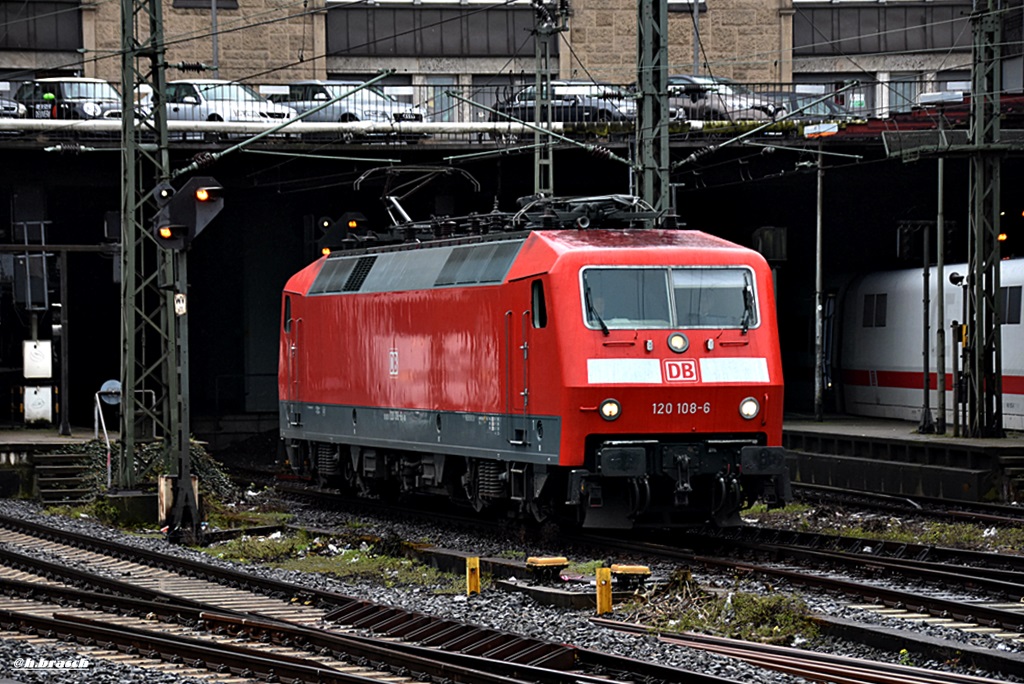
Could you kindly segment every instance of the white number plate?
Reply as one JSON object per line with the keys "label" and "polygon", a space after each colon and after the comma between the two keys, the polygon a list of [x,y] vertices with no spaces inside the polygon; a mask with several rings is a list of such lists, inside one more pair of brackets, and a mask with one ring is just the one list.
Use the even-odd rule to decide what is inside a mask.
{"label": "white number plate", "polygon": [[654,402],[652,405],[652,411],[654,415],[687,415],[702,414],[706,415],[710,414],[712,409],[710,402]]}

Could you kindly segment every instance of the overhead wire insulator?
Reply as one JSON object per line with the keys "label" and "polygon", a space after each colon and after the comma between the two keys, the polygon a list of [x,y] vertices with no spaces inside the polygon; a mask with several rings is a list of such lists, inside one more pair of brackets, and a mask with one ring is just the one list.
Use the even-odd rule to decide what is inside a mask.
{"label": "overhead wire insulator", "polygon": [[200,152],[193,156],[192,160],[197,168],[204,168],[213,164],[216,160],[215,156],[209,152]]}
{"label": "overhead wire insulator", "polygon": [[201,62],[180,62],[170,66],[180,71],[187,72],[202,72],[211,68]]}
{"label": "overhead wire insulator", "polygon": [[591,146],[589,150],[592,155],[600,159],[607,160],[611,158],[612,154],[611,150],[605,147],[597,145],[593,145],[595,146]]}
{"label": "overhead wire insulator", "polygon": [[77,154],[81,153],[83,149],[80,143],[71,141],[73,142],[57,143],[59,144],[44,149],[49,152],[56,152],[60,154]]}

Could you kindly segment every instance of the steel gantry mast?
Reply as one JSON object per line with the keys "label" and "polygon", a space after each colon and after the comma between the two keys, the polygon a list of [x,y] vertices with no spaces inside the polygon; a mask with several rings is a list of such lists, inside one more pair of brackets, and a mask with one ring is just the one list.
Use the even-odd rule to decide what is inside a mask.
{"label": "steel gantry mast", "polygon": [[636,127],[638,162],[638,193],[658,212],[666,212],[671,204],[669,194],[668,85],[668,25],[667,0],[639,0],[638,7],[637,81],[639,88],[639,98]]}
{"label": "steel gantry mast", "polygon": [[1000,0],[975,0],[972,17],[974,54],[972,77],[971,155],[969,281],[965,289],[968,305],[970,361],[965,364],[968,400],[967,435],[975,437],[1003,437],[1002,406],[1001,305],[1000,280],[1000,191],[1001,173],[1000,114],[1002,17],[1000,11]]}
{"label": "steel gantry mast", "polygon": [[535,54],[536,70],[535,74],[534,143],[534,194],[551,197],[553,193],[553,158],[549,136],[542,129],[550,130],[553,117],[551,102],[551,48],[552,38],[567,30],[570,11],[568,0],[558,0],[552,3],[546,3],[541,0],[533,0],[532,4],[535,12]]}
{"label": "steel gantry mast", "polygon": [[[156,458],[144,463],[138,447],[144,442],[163,437],[163,459],[170,473],[176,471],[183,485],[176,487],[172,526],[179,530],[198,526],[198,505],[192,488],[189,458],[187,331],[184,313],[185,251],[159,249],[149,225],[157,204],[170,200],[167,192],[157,198],[152,190],[160,184],[167,189],[170,175],[166,113],[163,103],[165,88],[165,46],[161,0],[121,0],[122,39],[121,66],[122,113],[121,292],[122,297],[121,362],[121,450],[117,468],[117,485],[122,488],[133,489],[139,476],[151,469]],[[150,99],[138,97],[147,93]]]}

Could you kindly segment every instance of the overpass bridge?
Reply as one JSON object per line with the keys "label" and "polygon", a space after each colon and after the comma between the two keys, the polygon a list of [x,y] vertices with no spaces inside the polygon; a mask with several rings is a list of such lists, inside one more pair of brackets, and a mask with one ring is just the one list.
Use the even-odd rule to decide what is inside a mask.
{"label": "overpass bridge", "polygon": [[[396,194],[415,219],[510,207],[533,190],[533,130],[513,123],[296,124],[242,148],[239,142],[268,129],[260,124],[171,121],[171,169],[183,169],[201,160],[225,188],[225,209],[193,244],[189,256],[192,408],[197,420],[241,414],[259,416],[274,410],[280,289],[287,277],[316,257],[317,219],[359,210],[376,226],[389,222],[383,197]],[[936,162],[928,157],[897,159],[892,154],[933,144],[936,150],[966,141],[966,117],[948,117],[941,132],[934,111],[876,120],[839,122],[836,136],[806,139],[803,123],[789,121],[772,124],[674,121],[671,129],[672,197],[681,223],[750,246],[768,227],[781,236],[770,261],[776,269],[787,382],[787,406],[805,406],[813,377],[813,294],[818,154],[823,158],[824,261],[830,287],[838,289],[850,273],[920,265],[899,260],[895,244],[898,223],[936,218]],[[0,393],[12,400],[0,403],[0,424],[19,424],[23,340],[48,336],[59,304],[67,335],[56,343],[68,345],[69,391],[65,400],[73,425],[91,425],[95,391],[119,373],[118,233],[107,229],[106,216],[120,207],[120,120],[87,121],[0,119],[0,334]],[[554,188],[559,195],[633,192],[631,168],[621,161],[633,158],[631,131],[621,124],[554,124],[553,131],[572,140],[554,143]],[[951,156],[946,163],[946,217],[958,225],[947,241],[949,263],[966,260],[969,168],[964,156]],[[46,295],[27,307],[18,262],[28,251],[20,248],[37,227],[45,232],[46,245],[74,247],[36,261],[35,283]],[[1003,159],[1003,187],[1016,188],[1022,179],[1017,108],[1003,127],[1010,149]],[[1018,192],[1005,192],[1010,252],[1024,252],[1024,206]],[[23,219],[29,214],[43,216],[36,227]]]}

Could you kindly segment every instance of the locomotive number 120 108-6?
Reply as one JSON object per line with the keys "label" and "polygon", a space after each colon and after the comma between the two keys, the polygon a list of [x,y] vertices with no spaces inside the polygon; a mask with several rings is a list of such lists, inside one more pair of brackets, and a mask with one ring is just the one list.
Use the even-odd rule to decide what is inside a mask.
{"label": "locomotive number 120 108-6", "polygon": [[654,415],[670,415],[677,414],[681,415],[704,414],[711,414],[711,402],[705,402],[701,403],[693,402],[654,402],[652,405],[652,411]]}

